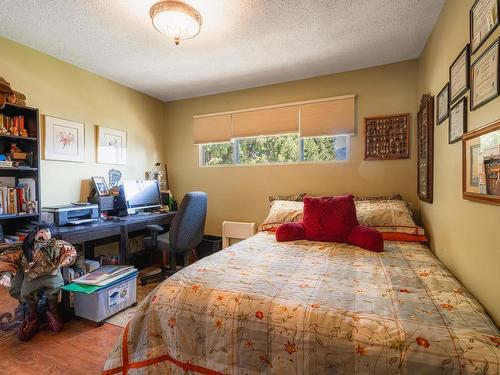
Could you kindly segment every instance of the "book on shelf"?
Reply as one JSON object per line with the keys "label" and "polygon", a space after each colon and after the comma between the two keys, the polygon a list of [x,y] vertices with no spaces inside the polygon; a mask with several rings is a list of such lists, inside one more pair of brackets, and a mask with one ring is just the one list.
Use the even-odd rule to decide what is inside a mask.
{"label": "book on shelf", "polygon": [[133,266],[126,266],[106,265],[108,266],[103,266],[98,269],[79,278],[72,281],[78,284],[90,285],[103,286],[107,285],[119,279],[137,271]]}
{"label": "book on shelf", "polygon": [[37,205],[29,202],[36,202],[36,184],[34,178],[20,178],[16,184],[16,177],[0,177],[0,215],[21,215],[31,213],[35,214],[37,210]]}
{"label": "book on shelf", "polygon": [[4,128],[5,130],[9,132],[13,128],[17,129],[18,134],[22,133],[20,132],[24,130],[25,130],[25,119],[23,115],[13,116],[9,116],[1,114],[0,115],[0,129]]}

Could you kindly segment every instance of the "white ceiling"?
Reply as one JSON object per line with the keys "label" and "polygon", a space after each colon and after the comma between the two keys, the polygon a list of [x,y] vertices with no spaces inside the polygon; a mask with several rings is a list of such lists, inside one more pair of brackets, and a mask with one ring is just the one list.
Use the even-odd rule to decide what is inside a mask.
{"label": "white ceiling", "polygon": [[445,0],[185,0],[199,10],[203,17],[203,25],[200,35],[177,46],[153,28],[149,16],[149,8],[156,0],[0,0],[0,34],[6,37],[165,101],[217,93],[357,69],[416,58],[420,55]]}

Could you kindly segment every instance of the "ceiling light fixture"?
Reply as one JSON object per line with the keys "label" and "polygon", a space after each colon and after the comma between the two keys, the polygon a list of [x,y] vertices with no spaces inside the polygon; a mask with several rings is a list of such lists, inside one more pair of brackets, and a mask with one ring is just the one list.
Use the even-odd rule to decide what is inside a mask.
{"label": "ceiling light fixture", "polygon": [[157,31],[169,37],[173,38],[176,45],[179,45],[181,40],[190,39],[196,36],[200,33],[202,22],[202,16],[195,8],[181,1],[161,1],[153,5],[150,10],[150,15],[153,25]]}

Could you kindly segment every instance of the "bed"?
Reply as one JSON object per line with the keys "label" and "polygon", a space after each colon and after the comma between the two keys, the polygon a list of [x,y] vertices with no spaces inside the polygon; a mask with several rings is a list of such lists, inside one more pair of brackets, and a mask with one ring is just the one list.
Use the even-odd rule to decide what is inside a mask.
{"label": "bed", "polygon": [[374,253],[346,244],[303,241],[280,243],[276,241],[273,233],[262,231],[255,236],[201,260],[177,273],[157,287],[142,304],[117,341],[104,366],[103,374],[255,374],[260,373],[281,374],[499,374],[500,332],[475,299],[421,242],[386,241],[384,253]]}

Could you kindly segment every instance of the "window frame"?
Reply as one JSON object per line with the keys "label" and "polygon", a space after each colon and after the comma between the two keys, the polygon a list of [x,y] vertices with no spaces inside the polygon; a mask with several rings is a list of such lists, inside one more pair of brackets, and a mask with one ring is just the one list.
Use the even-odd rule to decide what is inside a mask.
{"label": "window frame", "polygon": [[[204,146],[207,144],[198,144],[198,166],[202,168],[221,168],[244,167],[267,166],[275,166],[298,165],[318,164],[341,163],[347,163],[350,159],[350,151],[351,135],[337,135],[335,136],[324,136],[327,137],[346,137],[346,158],[342,160],[337,159],[331,160],[304,160],[304,137],[298,137],[297,147],[298,147],[299,160],[287,162],[276,162],[254,163],[239,163],[239,155],[238,151],[239,147],[239,138],[233,139],[230,142],[233,143],[233,163],[229,164],[217,164],[213,165],[205,164],[204,155]],[[211,144],[216,144],[229,143],[229,142],[216,142]],[[264,137],[271,137],[270,135],[268,136],[261,136]],[[250,138],[259,138],[257,137],[247,137]],[[320,137],[310,137],[313,138],[322,138]],[[288,135],[287,133],[282,135]]]}

